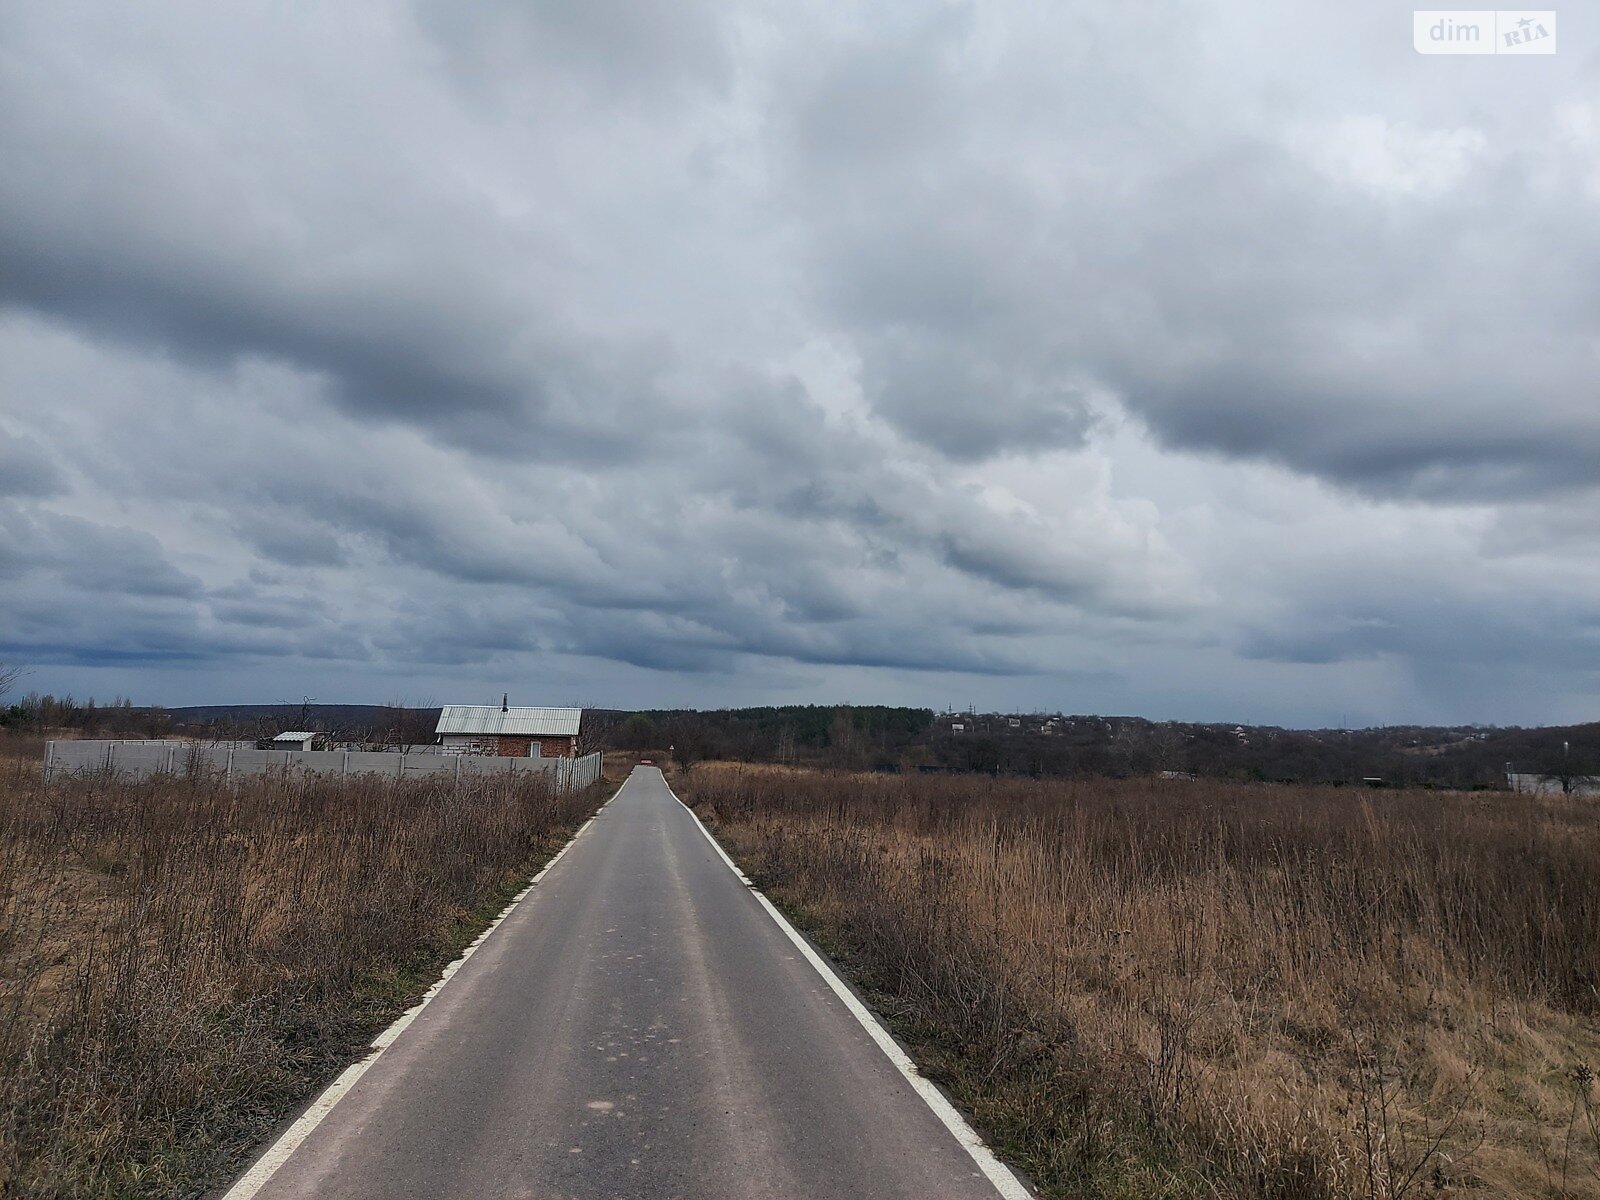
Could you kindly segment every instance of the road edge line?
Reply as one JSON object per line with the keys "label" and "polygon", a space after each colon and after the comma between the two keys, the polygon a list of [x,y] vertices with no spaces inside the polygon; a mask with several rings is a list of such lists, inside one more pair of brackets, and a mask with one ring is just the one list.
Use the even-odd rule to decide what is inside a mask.
{"label": "road edge line", "polygon": [[369,1043],[370,1052],[338,1075],[228,1189],[217,1200],[250,1200],[263,1188],[321,1122],[480,947],[507,918],[627,786],[626,780],[575,832],[456,959],[449,963],[417,1004],[407,1010]]}
{"label": "road edge line", "polygon": [[834,992],[865,1031],[967,1153],[1004,1200],[1035,1200],[1032,1192],[996,1156],[947,1096],[925,1075],[879,1019],[826,960],[740,868],[712,834],[696,812],[667,784],[668,790],[693,819],[710,845]]}

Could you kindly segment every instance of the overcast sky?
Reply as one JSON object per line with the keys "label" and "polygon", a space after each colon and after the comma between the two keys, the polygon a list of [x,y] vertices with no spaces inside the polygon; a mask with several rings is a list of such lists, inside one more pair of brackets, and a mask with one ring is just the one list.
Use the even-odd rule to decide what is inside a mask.
{"label": "overcast sky", "polygon": [[171,704],[273,700],[590,702],[623,707],[857,701],[1323,725],[1413,721],[1547,722],[1600,719],[1600,62],[1589,12],[1566,10],[1555,57],[1422,57],[1412,49],[1410,8],[1384,2],[834,3],[624,0],[297,4],[22,0],[0,18],[0,658],[33,664],[32,687]]}

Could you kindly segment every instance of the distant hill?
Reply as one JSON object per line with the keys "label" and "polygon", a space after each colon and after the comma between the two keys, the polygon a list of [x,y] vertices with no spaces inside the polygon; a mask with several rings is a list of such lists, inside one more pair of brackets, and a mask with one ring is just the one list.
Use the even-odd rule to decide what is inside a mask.
{"label": "distant hill", "polygon": [[[392,706],[349,704],[312,704],[308,706],[292,703],[190,706],[162,709],[177,723],[207,723],[223,720],[247,720],[265,716],[273,717],[299,715],[305,706],[312,715],[341,720],[373,720],[396,711]],[[437,717],[441,710],[437,707],[422,709],[405,709],[401,711]]]}
{"label": "distant hill", "polygon": [[397,726],[404,726],[411,740],[430,740],[441,710],[437,707],[421,709],[398,709],[390,706],[349,704],[243,704],[177,707],[164,710],[177,730],[219,729],[282,730],[303,725],[311,730],[334,732],[380,731]]}

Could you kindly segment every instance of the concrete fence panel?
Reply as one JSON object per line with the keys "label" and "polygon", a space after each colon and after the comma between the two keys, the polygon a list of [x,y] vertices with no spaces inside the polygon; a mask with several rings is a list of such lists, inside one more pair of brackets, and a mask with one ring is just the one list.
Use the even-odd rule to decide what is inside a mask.
{"label": "concrete fence panel", "polygon": [[454,763],[444,756],[433,754],[411,754],[401,756],[400,770],[402,777],[410,778],[442,775],[448,777],[456,777],[458,770]]}
{"label": "concrete fence panel", "polygon": [[553,774],[553,783],[560,790],[579,789],[599,779],[601,755],[593,754],[580,759],[499,757],[396,752],[259,750],[252,747],[173,742],[53,741],[47,743],[45,769],[47,778],[76,773],[107,771],[141,780],[158,774],[218,773],[231,781],[275,772],[305,772],[344,777],[371,773],[391,778],[460,777],[525,773]]}

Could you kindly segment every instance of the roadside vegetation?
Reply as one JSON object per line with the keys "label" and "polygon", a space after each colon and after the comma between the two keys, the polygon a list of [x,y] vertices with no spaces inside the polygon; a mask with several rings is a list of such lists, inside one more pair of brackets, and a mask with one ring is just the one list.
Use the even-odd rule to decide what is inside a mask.
{"label": "roadside vegetation", "polygon": [[232,789],[214,777],[167,776],[136,783],[98,777],[42,782],[43,739],[0,740],[0,1197],[190,1197],[227,1178],[260,1139],[365,1048],[373,1035],[408,1006],[603,799],[604,784],[577,794],[554,795],[541,777],[522,775],[452,783],[307,777],[251,779]]}
{"label": "roadside vegetation", "polygon": [[1037,781],[966,776],[882,776],[703,762],[676,784],[749,874],[845,965],[928,1069],[972,1112],[982,1132],[1052,1197],[1600,1197],[1600,1022],[1600,806],[1593,800],[1152,780]]}

